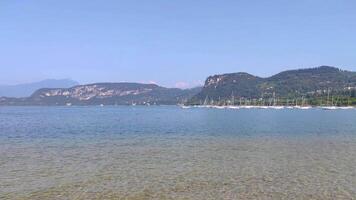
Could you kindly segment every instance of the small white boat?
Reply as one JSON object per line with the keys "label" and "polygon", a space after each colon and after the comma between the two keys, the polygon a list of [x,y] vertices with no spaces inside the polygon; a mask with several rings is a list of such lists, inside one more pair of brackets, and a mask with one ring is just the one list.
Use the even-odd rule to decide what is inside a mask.
{"label": "small white boat", "polygon": [[240,109],[240,107],[238,106],[229,106],[226,108],[231,109]]}
{"label": "small white boat", "polygon": [[320,107],[324,110],[335,110],[339,109],[335,106],[328,106],[324,107]]}
{"label": "small white boat", "polygon": [[302,106],[300,107],[299,108],[299,109],[306,110],[313,108],[310,106]]}
{"label": "small white boat", "polygon": [[212,108],[219,109],[224,109],[228,107],[223,106],[212,106]]}
{"label": "small white boat", "polygon": [[310,106],[295,106],[292,108],[297,109],[305,110],[313,108]]}
{"label": "small white boat", "polygon": [[244,105],[246,106],[240,106],[240,108],[247,109],[251,109],[255,107],[253,106],[248,106]]}
{"label": "small white boat", "polygon": [[184,109],[188,109],[192,107],[191,106],[187,106],[181,105],[183,106],[179,106]]}
{"label": "small white boat", "polygon": [[339,107],[337,108],[343,110],[354,109],[354,107],[350,106],[345,106],[343,107]]}
{"label": "small white boat", "polygon": [[272,109],[278,109],[276,110],[284,109],[286,107],[282,106],[271,106]]}

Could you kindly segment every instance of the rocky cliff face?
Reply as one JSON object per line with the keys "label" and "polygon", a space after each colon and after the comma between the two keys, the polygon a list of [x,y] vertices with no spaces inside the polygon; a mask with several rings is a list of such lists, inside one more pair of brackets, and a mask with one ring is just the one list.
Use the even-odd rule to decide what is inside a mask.
{"label": "rocky cliff face", "polygon": [[86,101],[90,100],[94,98],[106,98],[128,96],[135,96],[145,94],[151,92],[154,90],[164,89],[156,85],[150,84],[123,83],[97,83],[99,84],[82,85],[70,88],[58,89],[41,89],[35,92],[31,97],[36,98],[63,97],[75,99],[81,101]]}
{"label": "rocky cliff face", "polygon": [[175,88],[166,88],[153,84],[125,83],[97,83],[95,84],[81,85],[69,88],[41,89],[38,90],[28,98],[4,98],[0,99],[0,104],[4,105],[8,104],[13,105],[98,105],[102,104],[107,105],[129,105],[133,104],[138,105],[142,104],[146,105],[159,104],[175,104],[184,102],[200,91],[197,89],[183,90]]}

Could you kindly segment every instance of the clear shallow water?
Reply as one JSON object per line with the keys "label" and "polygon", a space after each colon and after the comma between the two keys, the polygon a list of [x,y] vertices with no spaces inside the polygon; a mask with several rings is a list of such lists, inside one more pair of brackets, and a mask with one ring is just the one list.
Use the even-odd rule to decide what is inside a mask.
{"label": "clear shallow water", "polygon": [[183,109],[174,106],[138,107],[0,107],[0,199],[197,199],[356,199],[356,110],[339,110],[335,111],[313,110],[225,110],[203,109]]}

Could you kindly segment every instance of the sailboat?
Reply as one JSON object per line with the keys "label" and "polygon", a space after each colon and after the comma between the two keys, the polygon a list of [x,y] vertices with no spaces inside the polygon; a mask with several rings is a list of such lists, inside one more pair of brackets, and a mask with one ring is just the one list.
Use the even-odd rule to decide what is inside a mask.
{"label": "sailboat", "polygon": [[284,109],[284,106],[277,106],[277,101],[279,100],[276,100],[275,95],[275,91],[273,94],[273,106],[271,108],[279,110],[282,109]]}
{"label": "sailboat", "polygon": [[257,106],[257,108],[262,109],[268,109],[269,108],[266,104],[265,99],[263,97],[259,100],[261,100],[261,102],[259,106]]}
{"label": "sailboat", "polygon": [[289,109],[293,109],[293,105],[292,107],[289,103],[289,99],[287,99],[286,107],[285,108]]}
{"label": "sailboat", "polygon": [[[297,109],[304,109],[301,107],[303,106],[298,105],[298,98],[296,98],[295,102],[295,106],[292,108]],[[304,103],[300,104],[302,105]],[[302,99],[302,101],[303,101],[303,100]]]}
{"label": "sailboat", "polygon": [[212,104],[212,103],[209,104],[208,100],[209,102],[209,98],[208,95],[207,95],[202,106],[200,107],[205,108],[210,108]]}
{"label": "sailboat", "polygon": [[348,100],[346,101],[348,101],[348,105],[346,106],[342,106],[337,108],[344,110],[350,109],[354,109],[353,105],[352,107],[351,104],[351,90],[349,86],[348,90],[350,91],[348,96]]}
{"label": "sailboat", "polygon": [[328,87],[327,103],[327,106],[322,107],[322,109],[327,110],[336,110],[337,108],[337,107],[333,105],[333,96],[332,98],[331,105],[329,105],[330,101],[330,91]]}
{"label": "sailboat", "polygon": [[211,106],[214,108],[219,109],[223,109],[227,108],[225,100],[221,100],[221,99],[220,95],[217,103],[218,104]]}
{"label": "sailboat", "polygon": [[254,108],[254,106],[252,106],[249,99],[245,99],[245,102],[243,106],[240,106],[241,108],[248,109]]}
{"label": "sailboat", "polygon": [[302,96],[302,105],[299,109],[305,110],[313,108],[310,106],[306,105],[305,100],[304,96],[303,98]]}
{"label": "sailboat", "polygon": [[232,90],[232,95],[230,105],[227,107],[230,109],[240,109],[240,107],[239,106],[235,106],[235,98]]}

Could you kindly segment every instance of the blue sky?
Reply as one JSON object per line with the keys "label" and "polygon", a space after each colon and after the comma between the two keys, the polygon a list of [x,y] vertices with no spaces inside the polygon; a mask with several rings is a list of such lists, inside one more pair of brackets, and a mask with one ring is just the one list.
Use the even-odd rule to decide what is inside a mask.
{"label": "blue sky", "polygon": [[203,0],[126,0],[101,1],[71,0],[51,1],[45,0],[30,1],[2,0],[0,6],[0,84],[13,84],[36,81],[48,78],[71,78],[82,83],[109,81],[154,82],[166,86],[193,86],[203,82],[207,76],[222,73],[244,71],[264,77],[269,76],[282,70],[323,65],[332,65],[356,71],[356,0],[304,0],[292,1],[278,0],[262,1],[248,0],[244,1],[234,0],[217,1]]}

